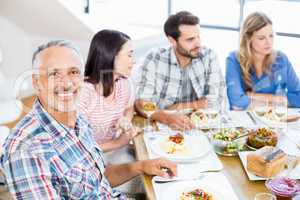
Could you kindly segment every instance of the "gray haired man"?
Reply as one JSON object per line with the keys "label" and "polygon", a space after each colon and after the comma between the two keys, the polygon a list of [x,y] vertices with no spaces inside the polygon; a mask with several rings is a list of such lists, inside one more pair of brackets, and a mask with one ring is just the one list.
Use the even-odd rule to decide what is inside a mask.
{"label": "gray haired man", "polygon": [[153,175],[167,176],[168,175],[162,168],[168,168],[176,176],[176,165],[164,159],[147,160],[112,166],[105,166],[102,153],[92,136],[92,129],[84,118],[76,113],[76,103],[83,78],[82,74],[83,62],[78,50],[71,43],[64,41],[54,41],[40,47],[33,57],[33,65],[37,72],[32,77],[33,85],[37,92],[38,99],[34,104],[32,109],[17,125],[9,136],[4,145],[4,152],[1,158],[1,166],[5,175],[6,183],[12,195],[15,199],[101,199],[123,199],[127,197],[111,188],[125,182],[136,176],[145,173]]}

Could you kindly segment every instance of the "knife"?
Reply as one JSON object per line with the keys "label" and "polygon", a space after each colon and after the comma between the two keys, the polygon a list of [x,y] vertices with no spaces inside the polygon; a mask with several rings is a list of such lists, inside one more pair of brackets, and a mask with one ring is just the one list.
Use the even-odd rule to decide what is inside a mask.
{"label": "knife", "polygon": [[246,112],[247,114],[255,125],[257,125],[257,123],[253,116],[252,115],[249,111]]}
{"label": "knife", "polygon": [[205,175],[203,174],[201,174],[197,176],[185,177],[177,177],[167,178],[156,176],[153,177],[153,181],[156,183],[167,183],[177,181],[188,181],[199,180],[205,177]]}

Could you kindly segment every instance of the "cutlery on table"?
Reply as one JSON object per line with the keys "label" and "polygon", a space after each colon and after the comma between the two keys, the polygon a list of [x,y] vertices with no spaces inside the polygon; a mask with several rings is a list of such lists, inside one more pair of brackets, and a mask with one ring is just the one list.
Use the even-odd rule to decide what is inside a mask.
{"label": "cutlery on table", "polygon": [[249,135],[250,134],[252,133],[249,131],[248,132],[237,137],[236,137],[230,141],[234,141],[243,137],[245,137]]}
{"label": "cutlery on table", "polygon": [[257,123],[253,116],[252,115],[249,111],[246,112],[247,114],[255,125],[257,125]]}
{"label": "cutlery on table", "polygon": [[165,183],[179,181],[186,181],[199,180],[205,177],[205,175],[203,174],[198,175],[200,176],[183,177],[174,177],[166,178],[158,176],[154,176],[153,179],[154,182],[157,183]]}
{"label": "cutlery on table", "polygon": [[300,143],[297,139],[293,138],[287,134],[285,134],[287,139],[291,142],[295,144],[298,149],[300,150]]}

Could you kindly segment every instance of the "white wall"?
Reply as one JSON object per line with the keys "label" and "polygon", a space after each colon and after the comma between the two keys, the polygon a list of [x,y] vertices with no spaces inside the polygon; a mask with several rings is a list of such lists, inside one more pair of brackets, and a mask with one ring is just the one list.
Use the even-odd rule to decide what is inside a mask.
{"label": "white wall", "polygon": [[31,41],[29,35],[16,25],[3,16],[0,16],[0,25],[1,29],[0,34],[0,47],[3,53],[3,61],[0,67],[0,71],[2,71],[5,79],[0,86],[0,99],[11,99],[14,95],[13,90],[15,81],[17,76],[25,70],[30,69],[31,63]]}
{"label": "white wall", "polygon": [[46,36],[53,37],[59,37],[63,36],[71,39],[72,40],[83,40],[93,35],[92,30],[75,15],[68,9],[58,0],[0,0],[0,15],[4,16],[9,19],[15,23],[29,34]]}
{"label": "white wall", "polygon": [[[5,84],[0,84],[0,99],[7,98],[11,98],[14,94],[15,80],[31,69],[31,62],[32,54],[37,47],[41,44],[54,39],[65,39],[73,41],[77,45],[78,45],[85,59],[89,45],[92,35],[93,37],[93,31],[77,17],[58,0],[28,0],[24,1],[16,0],[0,0],[0,47],[3,52],[3,62],[0,66],[0,71],[2,71],[7,80],[6,80]],[[19,93],[20,97],[31,95],[33,93],[30,74],[28,74],[22,79],[24,90]]]}
{"label": "white wall", "polygon": [[29,67],[31,63],[30,59],[31,51],[31,41],[29,35],[15,24],[4,17],[0,15],[0,25],[1,29],[0,34],[0,47],[3,53],[3,62],[0,68],[6,76],[13,77],[19,72]]}
{"label": "white wall", "polygon": [[[13,22],[7,19],[6,17],[0,16],[0,25],[1,29],[0,34],[0,47],[3,53],[3,61],[0,66],[0,70],[3,74],[5,78],[5,85],[0,83],[0,99],[8,99],[13,98],[15,89],[16,85],[16,80],[21,77],[22,84],[22,88],[18,94],[21,98],[33,94],[33,90],[31,84],[31,78],[30,74],[26,73],[31,69],[31,64],[32,54],[39,45],[51,40],[58,39],[66,39],[71,40],[70,38],[64,37],[51,37],[38,35],[34,35],[26,32],[23,30]],[[87,55],[90,41],[91,38],[87,38],[86,40],[78,41],[72,40],[80,49],[82,54],[85,60]]]}

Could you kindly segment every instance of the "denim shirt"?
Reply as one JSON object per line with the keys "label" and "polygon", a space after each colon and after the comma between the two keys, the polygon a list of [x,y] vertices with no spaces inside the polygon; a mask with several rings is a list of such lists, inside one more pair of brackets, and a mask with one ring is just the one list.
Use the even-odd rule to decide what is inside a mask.
{"label": "denim shirt", "polygon": [[[288,102],[290,107],[300,107],[300,84],[299,79],[296,74],[289,60],[285,54],[279,51],[276,54],[276,58],[270,69],[268,73],[263,73],[261,77],[258,78],[254,72],[255,71],[250,71],[253,91],[257,93],[262,93],[275,94],[276,90],[280,84],[283,89],[287,92],[287,96]],[[226,60],[226,77],[227,93],[231,110],[234,106],[234,108],[246,109],[250,103],[250,99],[247,95],[245,85],[243,81],[240,63],[237,57],[237,52],[231,52]]]}

